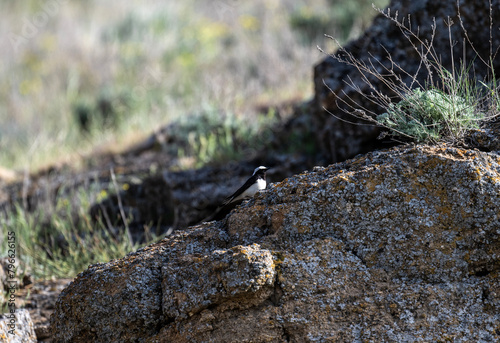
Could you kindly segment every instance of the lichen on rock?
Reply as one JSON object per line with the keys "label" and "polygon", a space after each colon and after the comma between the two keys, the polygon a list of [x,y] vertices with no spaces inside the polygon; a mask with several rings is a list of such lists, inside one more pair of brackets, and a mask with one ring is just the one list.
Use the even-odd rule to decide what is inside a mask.
{"label": "lichen on rock", "polygon": [[498,278],[500,267],[500,217],[498,208],[500,189],[500,159],[497,154],[446,147],[410,146],[370,153],[345,162],[318,168],[270,185],[269,189],[236,209],[224,221],[206,223],[172,235],[123,259],[91,267],[80,275],[60,296],[52,322],[55,342],[71,341],[82,342],[91,338],[96,341],[183,342],[380,341],[494,341],[500,339],[500,285]]}
{"label": "lichen on rock", "polygon": [[257,243],[250,246],[237,246],[227,250],[216,250],[207,256],[198,254],[182,256],[178,261],[165,265],[162,269],[162,287],[163,313],[168,318],[186,318],[208,307],[223,303],[234,302],[236,307],[241,307],[242,303],[250,303],[254,305],[267,299],[273,291],[275,274],[273,256],[268,250],[261,250]]}

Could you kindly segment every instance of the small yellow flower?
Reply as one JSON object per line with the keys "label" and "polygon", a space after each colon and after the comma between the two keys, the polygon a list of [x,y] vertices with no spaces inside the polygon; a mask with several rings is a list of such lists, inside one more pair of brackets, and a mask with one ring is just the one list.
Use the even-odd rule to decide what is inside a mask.
{"label": "small yellow flower", "polygon": [[125,191],[127,191],[130,187],[131,186],[127,183],[126,183],[122,185],[122,189]]}
{"label": "small yellow flower", "polygon": [[35,78],[31,79],[22,81],[19,87],[19,91],[21,95],[27,95],[38,92],[42,87],[42,84],[40,79],[38,78]]}
{"label": "small yellow flower", "polygon": [[56,207],[58,208],[56,209],[62,209],[67,208],[70,204],[68,199],[64,198],[65,199],[59,199]]}
{"label": "small yellow flower", "polygon": [[184,68],[186,68],[190,67],[194,65],[196,61],[196,56],[194,53],[190,52],[184,52],[180,54],[179,54],[176,59],[177,63],[181,65]]}
{"label": "small yellow flower", "polygon": [[208,44],[227,35],[230,29],[225,24],[217,22],[211,22],[204,25],[199,29],[198,38],[202,44]]}
{"label": "small yellow flower", "polygon": [[54,50],[55,49],[57,44],[57,40],[55,36],[53,35],[45,35],[42,37],[41,44],[44,49],[44,50],[49,52]]}
{"label": "small yellow flower", "polygon": [[246,30],[253,31],[258,30],[260,26],[260,22],[256,17],[249,15],[243,15],[238,18],[239,24]]}
{"label": "small yellow flower", "polygon": [[106,190],[105,191],[104,189],[100,191],[97,197],[97,200],[100,201],[101,201],[106,198],[108,194]]}

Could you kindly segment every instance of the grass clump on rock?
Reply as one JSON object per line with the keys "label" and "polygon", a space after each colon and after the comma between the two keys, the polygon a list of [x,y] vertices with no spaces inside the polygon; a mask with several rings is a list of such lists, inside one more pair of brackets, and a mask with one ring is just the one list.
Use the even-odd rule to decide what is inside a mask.
{"label": "grass clump on rock", "polygon": [[417,88],[406,95],[406,97],[397,103],[391,103],[388,105],[387,112],[377,116],[376,121],[384,127],[389,129],[392,136],[404,136],[412,139],[418,142],[438,141],[446,136],[458,138],[462,136],[467,129],[479,129],[479,122],[483,119],[484,114],[476,110],[473,104],[469,103],[465,98],[457,95],[449,95],[442,91],[436,89],[424,90]]}
{"label": "grass clump on rock", "polygon": [[[471,131],[483,128],[485,124],[497,118],[500,113],[500,88],[497,82],[493,62],[499,52],[492,47],[492,30],[490,26],[490,55],[485,58],[474,48],[474,43],[469,39],[459,12],[458,16],[464,37],[464,50],[466,42],[476,54],[473,61],[467,61],[465,57],[456,63],[453,51],[456,42],[452,36],[452,19],[445,20],[445,25],[448,29],[451,62],[446,66],[442,59],[441,52],[435,50],[436,22],[431,26],[430,37],[421,37],[420,28],[412,28],[410,16],[398,20],[398,14],[391,15],[390,9],[384,10],[376,9],[386,18],[393,22],[400,30],[418,57],[417,66],[414,71],[408,71],[384,48],[387,55],[385,60],[370,54],[370,58],[363,60],[358,58],[339,44],[338,52],[329,55],[337,61],[352,67],[359,73],[361,82],[355,82],[349,75],[345,81],[363,99],[373,103],[375,107],[366,106],[366,102],[355,98],[343,91],[338,95],[331,89],[339,103],[339,107],[356,118],[386,129],[380,137],[390,136],[397,140],[433,144],[441,142],[457,145],[465,145],[467,136]],[[480,78],[476,77],[475,62],[482,63],[487,73]],[[494,21],[490,12],[490,22]],[[421,75],[426,75],[424,80]]]}

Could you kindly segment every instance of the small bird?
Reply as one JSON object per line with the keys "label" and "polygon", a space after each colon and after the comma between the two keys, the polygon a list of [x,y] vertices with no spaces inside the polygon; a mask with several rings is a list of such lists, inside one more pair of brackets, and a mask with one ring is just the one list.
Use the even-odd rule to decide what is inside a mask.
{"label": "small bird", "polygon": [[257,192],[266,188],[266,172],[269,168],[262,166],[258,166],[254,171],[251,177],[237,190],[231,196],[227,197],[212,215],[202,221],[220,220],[224,218],[229,212],[244,200],[252,198]]}
{"label": "small bird", "polygon": [[262,166],[258,166],[254,171],[251,177],[234,193],[223,201],[222,206],[226,206],[232,203],[239,202],[250,198],[254,196],[257,192],[266,188],[266,172],[269,168]]}

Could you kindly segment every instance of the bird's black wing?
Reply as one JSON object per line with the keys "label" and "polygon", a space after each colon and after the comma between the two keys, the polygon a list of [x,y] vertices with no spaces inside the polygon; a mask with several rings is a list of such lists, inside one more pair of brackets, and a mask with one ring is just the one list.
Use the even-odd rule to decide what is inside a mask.
{"label": "bird's black wing", "polygon": [[232,200],[240,195],[254,183],[256,182],[256,178],[253,176],[252,176],[245,182],[243,186],[242,186],[230,196],[228,197],[222,202],[222,206],[224,206],[230,203]]}

